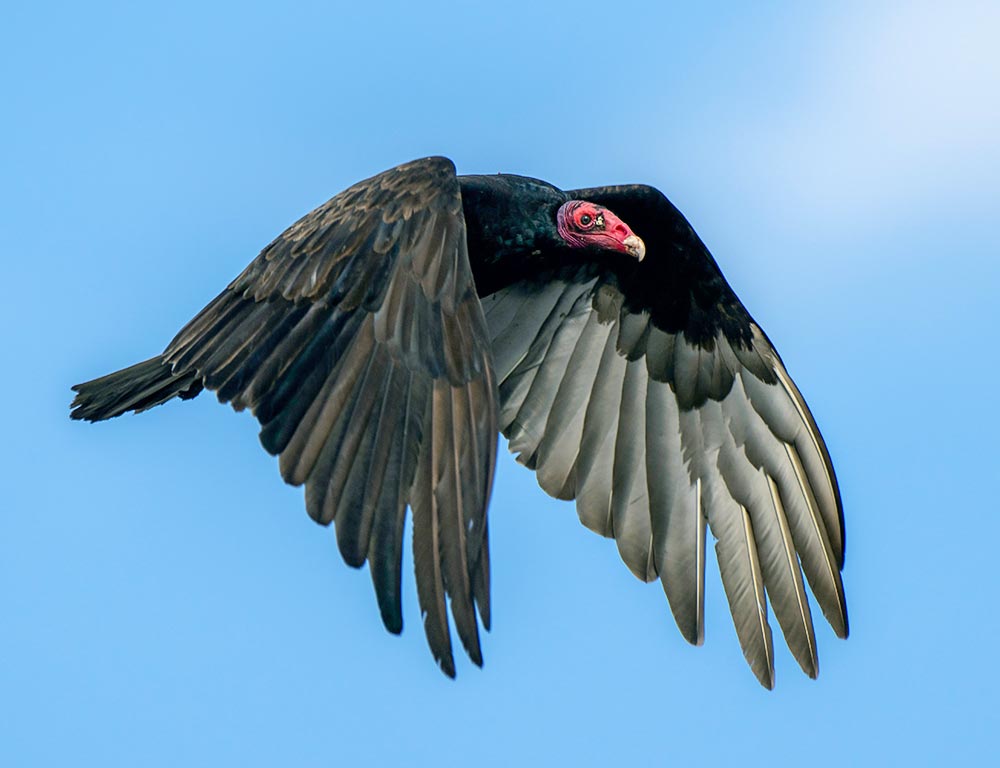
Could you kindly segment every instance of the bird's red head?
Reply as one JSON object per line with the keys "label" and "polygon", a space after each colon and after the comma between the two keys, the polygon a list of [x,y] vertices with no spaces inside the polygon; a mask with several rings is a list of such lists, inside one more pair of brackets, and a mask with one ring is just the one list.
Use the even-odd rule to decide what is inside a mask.
{"label": "bird's red head", "polygon": [[646,253],[643,241],[619,218],[610,210],[594,203],[578,200],[572,200],[559,207],[557,214],[557,228],[560,236],[571,247],[581,248],[591,246],[626,253],[641,261]]}

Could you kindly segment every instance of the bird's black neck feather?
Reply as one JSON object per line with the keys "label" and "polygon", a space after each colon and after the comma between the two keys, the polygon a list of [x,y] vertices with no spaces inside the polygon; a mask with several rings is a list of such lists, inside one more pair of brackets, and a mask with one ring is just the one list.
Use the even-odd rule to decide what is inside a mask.
{"label": "bird's black neck feather", "polygon": [[556,210],[570,198],[554,186],[538,180],[514,175],[499,174],[491,176],[461,176],[460,180],[470,261],[480,296],[486,296],[507,285],[543,271],[566,257],[570,250],[559,235],[556,226]]}

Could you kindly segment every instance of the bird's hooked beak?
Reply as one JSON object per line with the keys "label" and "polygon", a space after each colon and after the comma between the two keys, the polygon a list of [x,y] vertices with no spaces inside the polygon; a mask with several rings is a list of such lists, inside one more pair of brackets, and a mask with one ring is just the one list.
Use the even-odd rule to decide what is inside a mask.
{"label": "bird's hooked beak", "polygon": [[645,255],[646,251],[644,241],[635,234],[631,234],[622,241],[622,245],[626,252],[641,262]]}
{"label": "bird's hooked beak", "polygon": [[599,208],[597,215],[597,221],[601,231],[595,234],[596,237],[607,238],[614,243],[611,247],[618,251],[626,253],[638,261],[642,261],[646,253],[645,245],[642,239],[634,233],[628,225],[612,211],[606,208]]}

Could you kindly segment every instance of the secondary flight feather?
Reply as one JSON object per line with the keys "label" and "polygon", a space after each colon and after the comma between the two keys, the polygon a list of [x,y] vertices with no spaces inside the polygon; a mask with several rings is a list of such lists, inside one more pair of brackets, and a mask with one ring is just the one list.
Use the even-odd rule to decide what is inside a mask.
{"label": "secondary flight feather", "polygon": [[237,410],[249,409],[261,424],[260,442],[277,457],[284,481],[305,487],[307,512],[319,523],[333,526],[345,562],[369,567],[384,624],[394,634],[402,630],[400,583],[406,509],[413,515],[413,560],[427,643],[445,674],[456,674],[447,605],[461,643],[474,663],[482,665],[479,628],[491,626],[487,511],[500,432],[549,495],[574,501],[583,525],[616,541],[623,561],[639,579],[660,580],[679,630],[694,645],[703,642],[706,531],[712,535],[724,587],[744,654],[758,680],[769,689],[775,681],[768,603],[802,671],[815,678],[819,663],[806,583],[836,634],[846,638],[849,626],[841,577],[844,553],[843,509],[830,456],[808,408],[773,347],[729,286],[711,255],[679,211],[656,188],[634,185],[564,191],[539,180],[514,175],[458,176],[450,159],[427,157],[355,184],[295,223],[279,236],[154,358],[75,387],[72,418],[98,421],[210,390]]}

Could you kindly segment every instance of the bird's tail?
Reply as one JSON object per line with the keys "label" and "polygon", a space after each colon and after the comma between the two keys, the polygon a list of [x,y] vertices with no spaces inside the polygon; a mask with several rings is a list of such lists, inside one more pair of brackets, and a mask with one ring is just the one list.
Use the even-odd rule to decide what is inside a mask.
{"label": "bird's tail", "polygon": [[161,355],[124,369],[72,387],[77,394],[71,405],[71,418],[93,422],[118,416],[128,411],[140,412],[161,404],[177,396],[186,399],[194,398],[203,388],[202,379],[193,371],[175,373]]}

